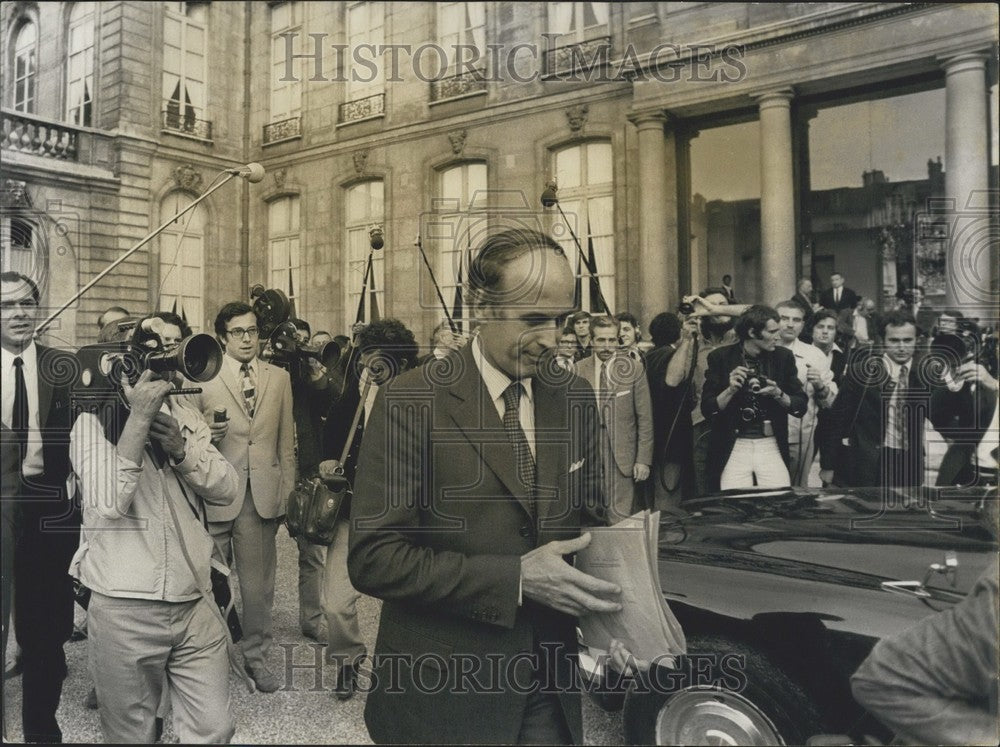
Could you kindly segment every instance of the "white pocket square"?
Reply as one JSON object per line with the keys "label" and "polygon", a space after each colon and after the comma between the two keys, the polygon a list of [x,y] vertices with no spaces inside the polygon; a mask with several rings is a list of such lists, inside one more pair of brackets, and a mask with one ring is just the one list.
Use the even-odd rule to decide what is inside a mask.
{"label": "white pocket square", "polygon": [[584,465],[585,459],[582,459],[574,463],[569,467],[568,474],[578,470]]}

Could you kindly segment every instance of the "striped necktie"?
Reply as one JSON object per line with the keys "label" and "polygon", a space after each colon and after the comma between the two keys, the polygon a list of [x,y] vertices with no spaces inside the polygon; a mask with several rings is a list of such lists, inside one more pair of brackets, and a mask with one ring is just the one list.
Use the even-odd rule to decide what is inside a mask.
{"label": "striped necktie", "polygon": [[247,362],[241,365],[241,386],[245,404],[248,415],[252,418],[255,410],[256,390],[256,385],[252,369]]}
{"label": "striped necktie", "polygon": [[535,463],[527,439],[520,423],[519,410],[519,403],[523,388],[519,381],[514,381],[502,393],[505,409],[503,417],[503,425],[509,440],[514,449],[519,480],[532,497],[532,511],[534,516]]}

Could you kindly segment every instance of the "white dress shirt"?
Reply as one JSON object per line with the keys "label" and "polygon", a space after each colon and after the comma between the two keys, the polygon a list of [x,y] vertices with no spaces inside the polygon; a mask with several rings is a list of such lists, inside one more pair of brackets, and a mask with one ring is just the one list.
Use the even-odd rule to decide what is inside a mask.
{"label": "white dress shirt", "polygon": [[[497,368],[483,354],[481,340],[477,338],[472,341],[474,360],[502,423],[506,408],[503,399],[503,393],[513,381],[508,375]],[[533,458],[536,457],[534,413],[532,382],[531,378],[521,378],[520,382],[524,390],[519,400],[519,420]]]}
{"label": "white dress shirt", "polygon": [[12,428],[13,412],[15,392],[15,358],[19,357],[23,360],[22,369],[27,393],[28,407],[28,439],[26,452],[21,471],[24,476],[36,476],[42,474],[44,467],[42,448],[43,442],[40,428],[37,347],[32,340],[25,349],[17,355],[0,346],[0,370],[2,370],[2,383],[0,387],[2,394],[2,422],[8,428]]}

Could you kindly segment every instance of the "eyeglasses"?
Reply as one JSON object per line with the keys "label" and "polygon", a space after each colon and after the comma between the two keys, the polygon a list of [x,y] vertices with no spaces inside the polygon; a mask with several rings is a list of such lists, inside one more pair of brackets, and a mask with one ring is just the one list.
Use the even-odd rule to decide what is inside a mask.
{"label": "eyeglasses", "polygon": [[226,331],[231,339],[241,339],[245,336],[249,337],[250,339],[257,338],[259,334],[259,328],[255,327],[250,327],[245,329],[237,327]]}

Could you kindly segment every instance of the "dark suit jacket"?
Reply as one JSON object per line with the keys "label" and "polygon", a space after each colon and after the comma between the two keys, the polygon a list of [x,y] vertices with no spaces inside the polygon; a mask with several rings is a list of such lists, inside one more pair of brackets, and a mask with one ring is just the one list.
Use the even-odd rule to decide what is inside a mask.
{"label": "dark suit jacket", "polygon": [[[881,481],[879,470],[881,451],[885,438],[885,425],[888,421],[888,406],[895,388],[880,352],[864,350],[851,357],[839,392],[830,412],[831,427],[827,436],[829,448],[833,449],[845,438],[850,439],[843,462],[838,468],[835,481],[838,485],[854,487],[878,486]],[[913,358],[909,367],[906,403],[909,412],[907,437],[915,473],[923,477],[925,417],[929,418],[936,428],[946,427],[951,414],[961,403],[960,396],[931,381],[926,369],[919,358]]]}
{"label": "dark suit jacket", "polygon": [[845,309],[853,309],[859,298],[855,291],[849,288],[845,284],[842,288],[840,303],[834,303],[834,289],[830,288],[822,291],[820,298],[820,302],[823,307],[829,309],[839,312]]}
{"label": "dark suit jacket", "polygon": [[68,553],[66,567],[77,547],[80,515],[66,499],[65,482],[70,470],[69,451],[69,433],[72,423],[70,382],[65,380],[67,371],[75,370],[75,357],[72,353],[36,344],[38,373],[39,417],[43,441],[42,451],[44,471],[40,476],[24,478],[22,486],[22,497],[30,496],[30,500],[19,500],[20,530],[22,537],[36,536],[39,540],[45,534],[47,543],[56,542],[60,554]]}
{"label": "dark suit jacket", "polygon": [[950,486],[970,483],[976,478],[972,465],[972,457],[991,422],[997,402],[997,393],[978,384],[975,393],[971,392],[968,384],[960,392],[953,410],[945,415],[941,415],[939,431],[949,442],[949,447],[939,467],[936,484],[940,486]]}
{"label": "dark suit jacket", "polygon": [[[735,395],[725,410],[718,410],[717,396],[729,386],[729,373],[744,362],[742,342],[714,349],[708,356],[708,368],[701,398],[702,414],[710,421],[711,431],[708,451],[712,456],[707,476],[709,493],[719,490],[720,478],[736,440],[737,430],[741,423],[739,409],[741,394]],[[788,416],[801,417],[807,409],[808,399],[798,378],[794,353],[780,346],[771,351],[761,353],[758,359],[761,374],[775,381],[791,400],[791,406],[787,411],[774,399],[767,397],[758,398],[766,417],[771,420],[778,447],[786,463],[790,460],[788,444]]]}
{"label": "dark suit jacket", "polygon": [[666,370],[676,350],[670,344],[652,349],[646,356],[646,370],[652,402],[654,433],[653,464],[676,463],[680,465],[679,479],[683,485],[682,494],[686,496],[694,496],[694,479],[692,410],[695,401],[692,377],[688,377],[677,387],[667,386],[665,382]]}
{"label": "dark suit jacket", "polygon": [[[470,345],[459,352],[455,367],[426,366],[401,374],[379,391],[363,440],[352,514],[348,570],[355,588],[383,600],[375,658],[376,681],[368,697],[364,719],[376,743],[516,743],[527,696],[512,686],[531,683],[526,661],[516,668],[517,655],[529,655],[543,642],[557,647],[546,671],[560,688],[560,699],[575,742],[582,743],[580,700],[573,683],[576,650],[575,619],[526,599],[518,606],[521,555],[550,541],[575,537],[589,517],[604,515],[599,484],[595,398],[588,382],[561,371],[532,379],[536,429],[537,524],[532,523],[529,490],[518,479],[514,452],[476,366]],[[501,685],[495,692],[423,692],[414,684],[422,679],[430,687],[450,675],[452,683],[461,666],[480,666],[478,680],[488,687],[491,674]],[[392,654],[422,657],[415,671],[406,661],[391,662]]]}

